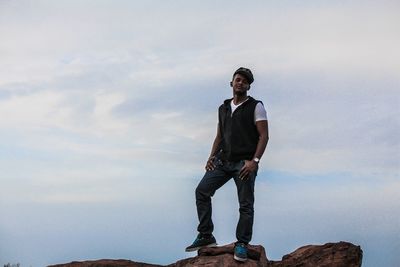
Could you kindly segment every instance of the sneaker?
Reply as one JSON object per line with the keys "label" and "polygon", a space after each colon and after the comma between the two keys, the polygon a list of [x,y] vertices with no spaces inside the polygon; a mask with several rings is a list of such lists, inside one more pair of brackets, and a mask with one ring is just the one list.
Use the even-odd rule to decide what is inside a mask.
{"label": "sneaker", "polygon": [[203,247],[213,247],[217,245],[215,237],[212,235],[208,236],[210,237],[205,237],[200,233],[195,240],[192,245],[188,246],[185,250],[186,252],[190,252],[195,251]]}
{"label": "sneaker", "polygon": [[234,253],[234,259],[238,261],[245,262],[247,259],[247,254],[248,252],[247,245],[243,243],[237,243],[235,244]]}

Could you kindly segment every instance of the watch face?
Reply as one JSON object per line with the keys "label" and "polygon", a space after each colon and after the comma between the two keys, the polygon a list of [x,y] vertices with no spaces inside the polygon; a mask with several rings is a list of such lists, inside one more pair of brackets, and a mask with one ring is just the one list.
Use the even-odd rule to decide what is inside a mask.
{"label": "watch face", "polygon": [[254,157],[254,161],[258,163],[260,160],[261,159],[255,158]]}

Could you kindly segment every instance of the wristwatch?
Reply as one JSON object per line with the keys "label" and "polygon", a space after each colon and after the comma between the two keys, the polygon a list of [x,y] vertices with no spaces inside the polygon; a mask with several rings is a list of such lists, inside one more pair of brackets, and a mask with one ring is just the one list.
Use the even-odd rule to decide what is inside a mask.
{"label": "wristwatch", "polygon": [[260,159],[256,157],[257,158],[252,159],[258,164],[260,161]]}

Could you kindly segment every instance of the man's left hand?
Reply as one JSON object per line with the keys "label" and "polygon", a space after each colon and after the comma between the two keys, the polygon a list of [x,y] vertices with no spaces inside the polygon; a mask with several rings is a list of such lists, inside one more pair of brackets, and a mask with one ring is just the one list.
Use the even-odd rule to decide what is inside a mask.
{"label": "man's left hand", "polygon": [[247,180],[249,176],[250,173],[256,171],[258,167],[258,164],[253,160],[245,160],[245,163],[241,170],[240,169],[239,178],[242,180]]}

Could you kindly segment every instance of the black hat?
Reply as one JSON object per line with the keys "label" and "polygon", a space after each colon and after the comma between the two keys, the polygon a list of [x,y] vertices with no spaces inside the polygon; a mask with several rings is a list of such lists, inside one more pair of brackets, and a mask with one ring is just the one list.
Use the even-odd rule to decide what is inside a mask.
{"label": "black hat", "polygon": [[242,67],[238,68],[240,69],[237,69],[233,75],[233,78],[236,74],[240,74],[244,76],[245,76],[249,83],[250,85],[254,80],[253,75],[250,69]]}

